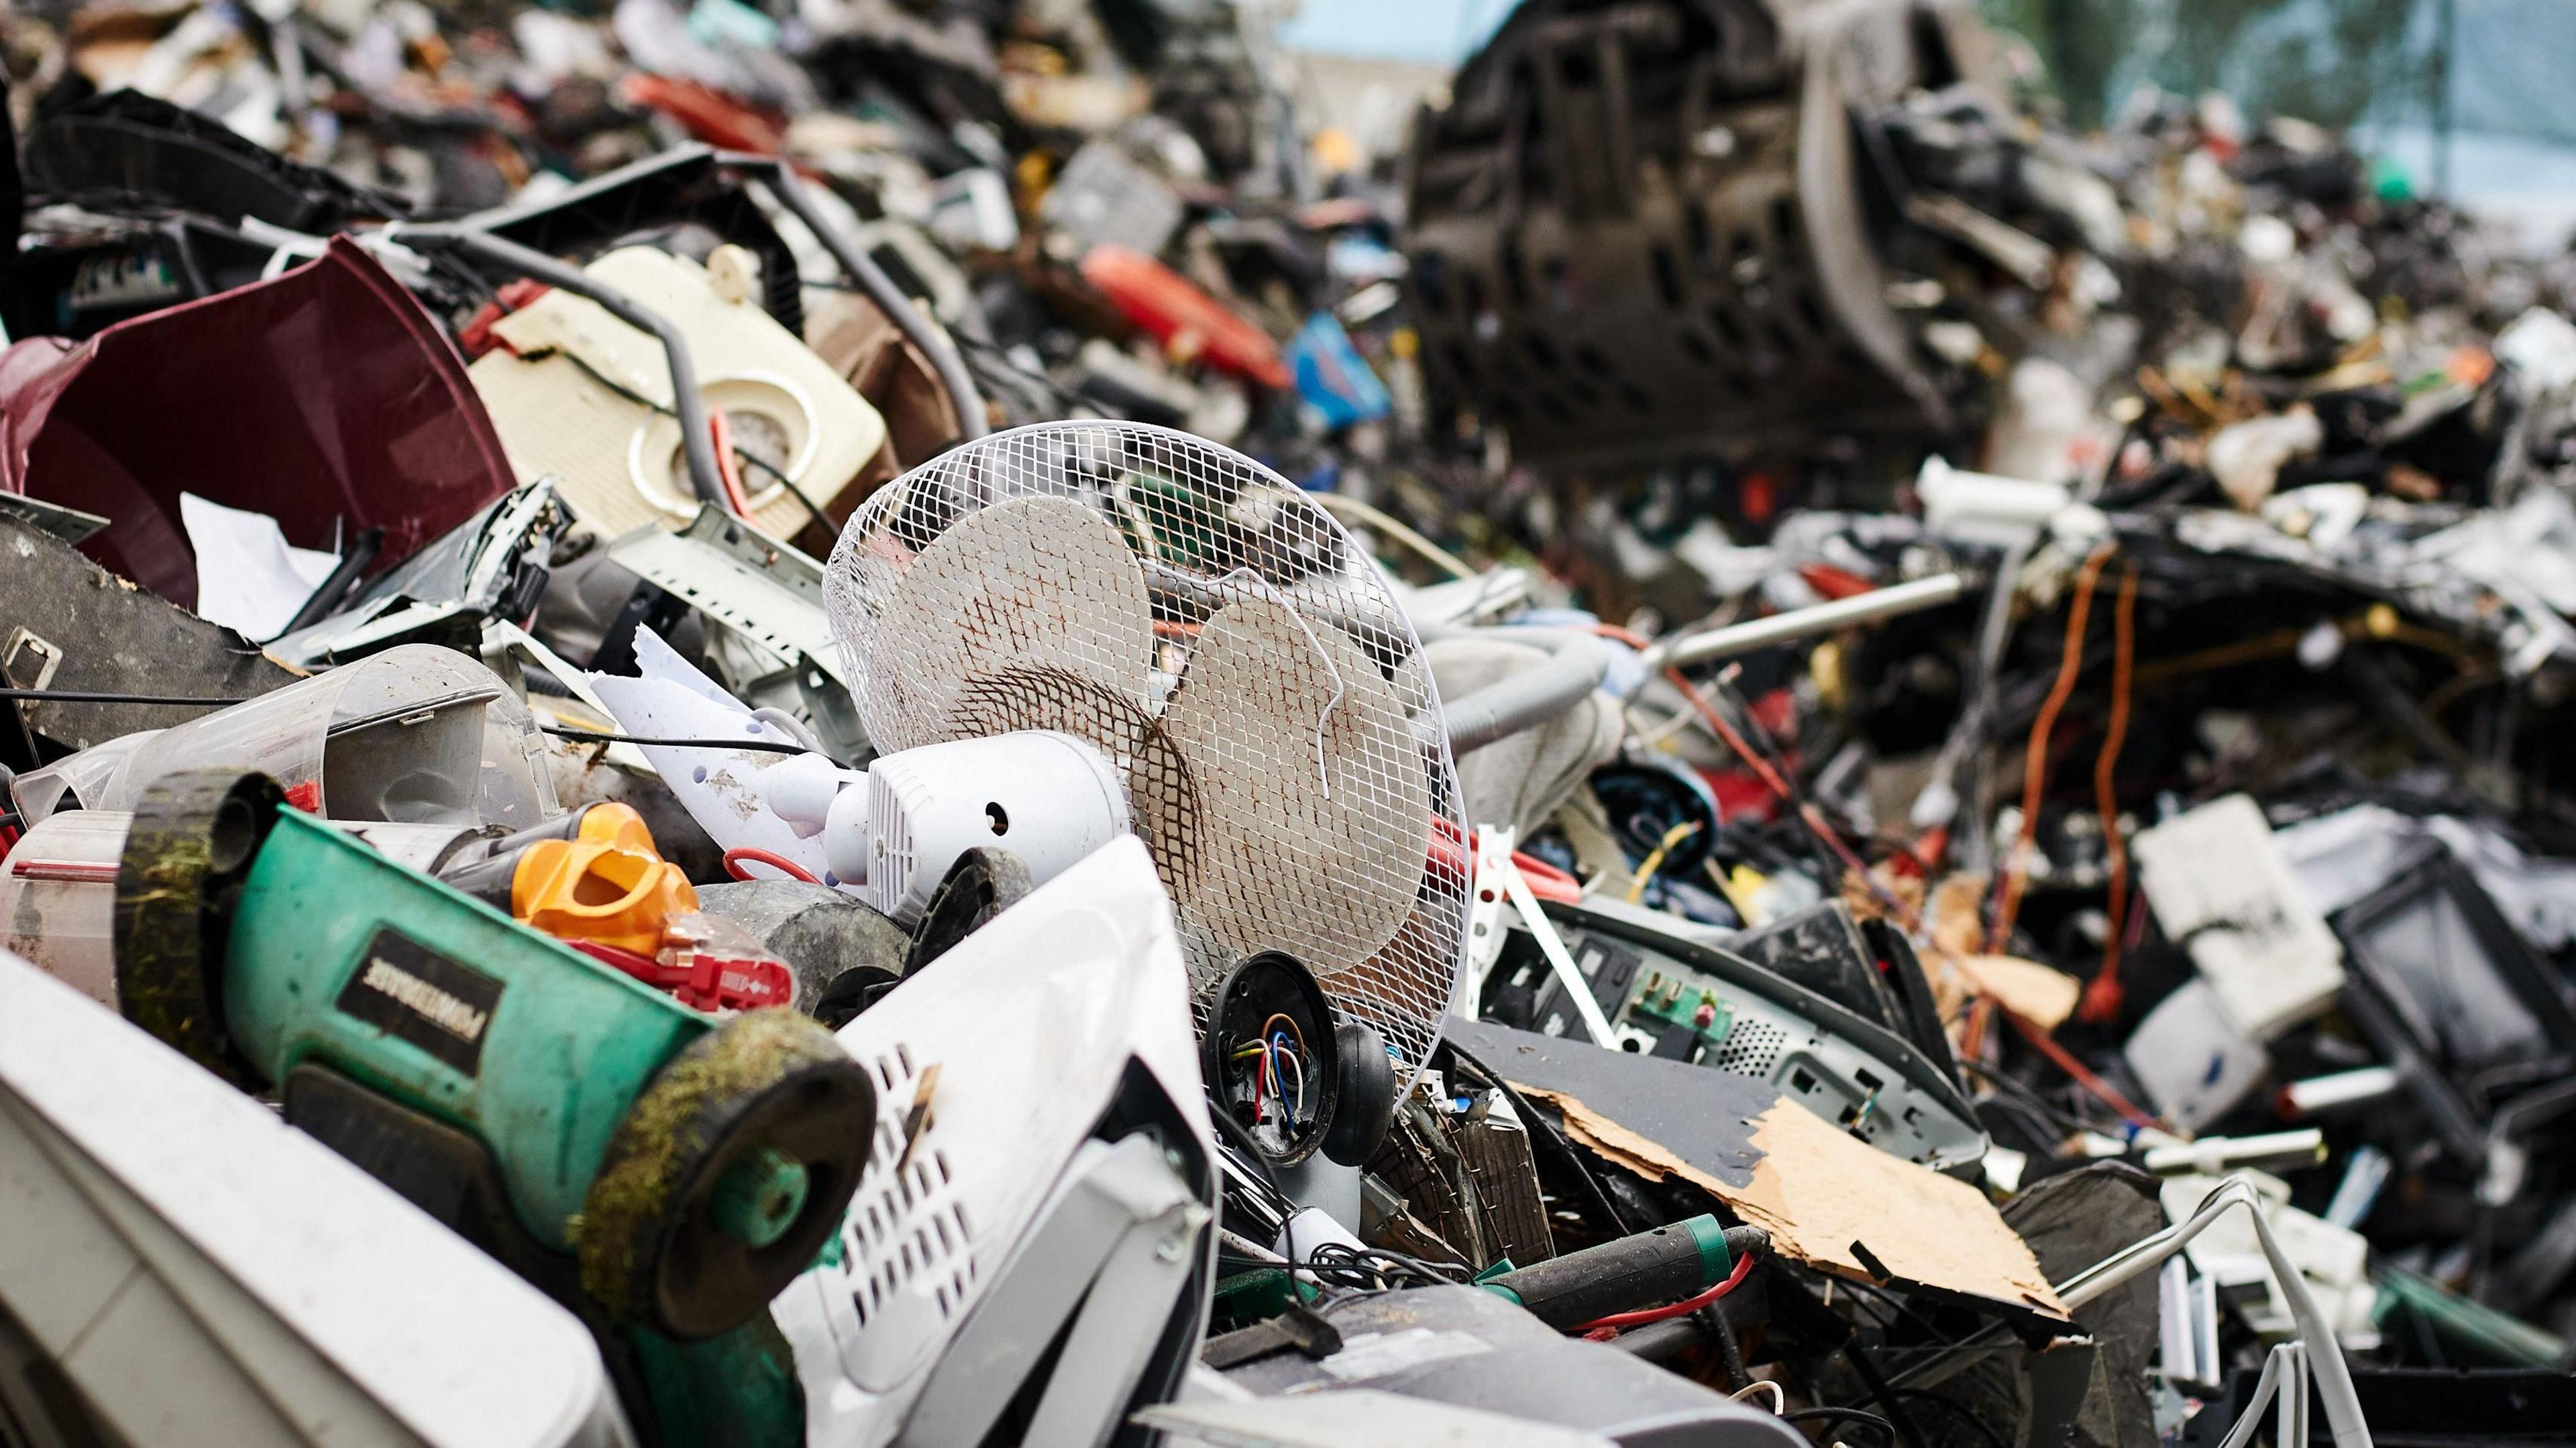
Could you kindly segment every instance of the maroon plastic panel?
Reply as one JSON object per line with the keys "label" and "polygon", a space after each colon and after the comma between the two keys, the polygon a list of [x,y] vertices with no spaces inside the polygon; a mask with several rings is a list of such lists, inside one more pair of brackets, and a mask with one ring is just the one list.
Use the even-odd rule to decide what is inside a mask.
{"label": "maroon plastic panel", "polygon": [[0,488],[110,517],[112,524],[82,546],[98,563],[184,606],[195,604],[197,573],[178,514],[180,492],[273,516],[296,546],[328,550],[339,522],[348,534],[381,526],[385,543],[371,571],[381,572],[470,516],[515,485],[507,457],[450,341],[407,291],[361,248],[336,238],[322,257],[276,278],[119,324],[80,344],[37,337],[0,352]]}

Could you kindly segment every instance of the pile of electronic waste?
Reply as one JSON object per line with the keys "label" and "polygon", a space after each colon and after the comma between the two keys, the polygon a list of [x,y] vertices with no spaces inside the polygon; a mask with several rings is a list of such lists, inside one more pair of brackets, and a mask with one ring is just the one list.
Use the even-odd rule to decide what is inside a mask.
{"label": "pile of electronic waste", "polygon": [[2570,1441],[2576,1325],[2576,811],[2561,741],[2576,737],[2575,276],[2506,251],[2313,129],[2159,98],[2094,138],[2053,126],[2009,43],[1951,4],[1527,0],[1389,157],[1301,121],[1254,6],[1162,0],[639,0],[543,7],[288,0],[245,6],[21,6],[0,17],[13,137],[0,212],[0,1222],[0,1443],[1669,1445],[2033,1448]]}

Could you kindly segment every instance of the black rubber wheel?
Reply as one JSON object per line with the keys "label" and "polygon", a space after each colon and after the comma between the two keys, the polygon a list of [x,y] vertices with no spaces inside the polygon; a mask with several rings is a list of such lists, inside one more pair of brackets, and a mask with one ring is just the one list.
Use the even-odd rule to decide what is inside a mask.
{"label": "black rubber wheel", "polygon": [[901,982],[902,976],[877,966],[863,965],[843,971],[832,980],[812,1007],[810,1014],[827,1029],[836,1032],[872,1006]]}
{"label": "black rubber wheel", "polygon": [[[813,1261],[838,1230],[876,1137],[876,1094],[870,1077],[815,1020],[783,1008],[748,1013],[723,1022],[678,1053],[640,1094],[615,1133],[589,1190],[576,1235],[583,1287],[613,1315],[680,1341],[704,1341],[748,1322]],[[773,1240],[754,1246],[721,1225],[716,1197],[729,1167],[766,1149],[801,1165],[805,1184],[802,1206]]]}
{"label": "black rubber wheel", "polygon": [[235,770],[192,770],[168,775],[147,786],[137,804],[121,855],[114,899],[114,954],[119,1007],[128,1020],[234,1084],[254,1090],[265,1084],[229,1036],[224,1009],[225,946],[238,896],[283,804],[283,791],[269,776]]}
{"label": "black rubber wheel", "polygon": [[995,845],[968,850],[957,859],[929,902],[915,927],[904,967],[907,975],[940,956],[1027,895],[1032,885],[1026,865],[1015,853]]}

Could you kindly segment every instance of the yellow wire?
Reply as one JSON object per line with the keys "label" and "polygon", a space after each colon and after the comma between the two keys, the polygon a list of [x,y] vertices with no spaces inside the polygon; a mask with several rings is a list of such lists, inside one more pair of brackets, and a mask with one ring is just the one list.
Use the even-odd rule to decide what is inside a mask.
{"label": "yellow wire", "polygon": [[1697,832],[1700,826],[1694,821],[1685,821],[1675,826],[1665,834],[1657,846],[1644,860],[1626,898],[1627,903],[1635,904],[1641,902],[1645,890],[1661,867],[1671,849]]}
{"label": "yellow wire", "polygon": [[1717,860],[1713,857],[1704,862],[1704,868],[1715,888],[1736,911],[1740,919],[1750,926],[1755,918],[1746,897],[1739,895],[1736,885],[1719,869]]}
{"label": "yellow wire", "polygon": [[1349,513],[1390,536],[1436,566],[1462,580],[1477,577],[1476,571],[1456,556],[1378,508],[1346,495],[1319,492],[1308,495],[1329,511]]}

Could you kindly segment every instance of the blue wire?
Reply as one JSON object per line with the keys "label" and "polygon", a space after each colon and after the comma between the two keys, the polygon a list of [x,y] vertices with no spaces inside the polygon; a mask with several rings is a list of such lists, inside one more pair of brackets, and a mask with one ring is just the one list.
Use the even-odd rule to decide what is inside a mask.
{"label": "blue wire", "polygon": [[[1301,1068],[1296,1077],[1297,1093],[1292,1110],[1292,1124],[1296,1116],[1303,1115],[1304,1080]],[[1280,1054],[1290,1054],[1286,1033],[1274,1033],[1269,1044],[1269,1049]],[[1284,1081],[1288,1076],[1274,1062],[1272,1069],[1274,1076]]]}

